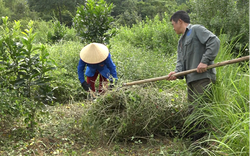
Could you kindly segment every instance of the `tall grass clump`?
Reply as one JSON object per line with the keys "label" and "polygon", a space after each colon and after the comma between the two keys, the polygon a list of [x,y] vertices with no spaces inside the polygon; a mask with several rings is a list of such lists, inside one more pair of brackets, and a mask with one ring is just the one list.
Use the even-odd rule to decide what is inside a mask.
{"label": "tall grass clump", "polygon": [[[209,155],[249,155],[249,72],[248,65],[249,61],[244,63],[239,63],[221,67],[217,69],[217,83],[213,87],[214,96],[213,97],[213,103],[206,104],[206,105],[194,114],[189,117],[186,122],[206,122],[210,125],[207,131],[210,133],[206,140],[201,141],[200,144],[205,143],[209,145],[206,147],[199,148],[199,153],[206,153]],[[219,62],[223,60],[227,60],[234,59],[231,54],[232,47],[236,44],[238,38],[235,38],[234,42],[227,43],[227,35],[220,35],[221,47],[218,55],[215,62]],[[190,148],[192,150],[197,149],[197,143],[191,145]],[[242,54],[239,52],[239,56]]]}

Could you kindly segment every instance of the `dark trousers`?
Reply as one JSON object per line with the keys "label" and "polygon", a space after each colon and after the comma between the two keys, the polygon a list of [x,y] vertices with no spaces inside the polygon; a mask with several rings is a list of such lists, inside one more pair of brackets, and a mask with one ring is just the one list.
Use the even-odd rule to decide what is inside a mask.
{"label": "dark trousers", "polygon": [[211,101],[208,95],[211,95],[212,93],[211,87],[213,82],[208,78],[204,79],[203,79],[191,82],[188,85],[187,83],[188,100],[191,104],[190,107],[191,111],[195,108],[193,107],[198,107],[198,104],[203,101],[203,102],[207,102],[207,103],[211,102]]}
{"label": "dark trousers", "polygon": [[[215,83],[210,80],[211,79],[205,78],[207,79],[203,79],[189,83],[188,86],[187,90],[188,94],[188,100],[190,104],[188,108],[188,114],[190,114],[194,111],[196,107],[202,107],[202,103],[208,103],[212,102],[210,97],[208,96],[212,94],[212,83]],[[187,134],[186,135],[192,138],[190,139],[193,141],[200,139],[202,137],[207,133],[200,131],[203,127],[207,127],[207,124],[205,123],[199,123],[197,124],[194,122],[190,124],[190,127],[195,127]]]}

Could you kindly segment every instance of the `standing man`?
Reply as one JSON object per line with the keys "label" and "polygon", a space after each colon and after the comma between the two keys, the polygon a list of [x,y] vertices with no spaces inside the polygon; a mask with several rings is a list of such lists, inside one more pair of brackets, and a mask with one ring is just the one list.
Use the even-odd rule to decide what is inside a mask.
{"label": "standing man", "polygon": [[[216,73],[215,69],[207,69],[208,65],[214,64],[214,60],[218,53],[220,45],[220,41],[217,36],[208,30],[204,26],[198,25],[194,25],[190,24],[190,18],[188,14],[184,11],[176,11],[172,16],[170,20],[172,23],[174,31],[178,34],[182,34],[179,40],[177,52],[178,52],[177,60],[176,69],[168,74],[169,78],[166,80],[176,80],[178,78],[171,75],[179,72],[197,68],[197,72],[191,73],[186,75],[185,77],[187,85],[188,97],[188,101],[194,104],[190,106],[190,112],[192,112],[193,108],[198,104],[198,100],[201,95],[205,101],[206,100],[204,92],[211,89],[210,84],[215,82],[216,78]],[[177,77],[182,78],[184,77]]]}
{"label": "standing man", "polygon": [[[85,91],[89,91],[89,89],[90,89],[95,92],[95,82],[99,74],[99,87],[98,92],[100,93],[104,93],[104,88],[108,86],[108,79],[111,84],[110,86],[113,86],[113,77],[117,83],[117,76],[116,67],[111,58],[108,48],[104,45],[100,43],[91,43],[86,46],[81,50],[80,54],[80,58],[78,66],[78,77],[80,81],[81,85]],[[85,67],[87,65],[85,74],[87,77],[87,81],[85,81],[84,73]]]}

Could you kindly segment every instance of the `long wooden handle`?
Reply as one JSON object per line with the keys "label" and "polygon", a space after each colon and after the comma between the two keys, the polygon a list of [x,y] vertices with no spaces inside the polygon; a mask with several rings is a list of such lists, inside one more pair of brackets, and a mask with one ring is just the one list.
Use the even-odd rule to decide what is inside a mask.
{"label": "long wooden handle", "polygon": [[[230,64],[232,64],[240,62],[249,60],[250,56],[250,55],[248,56],[246,56],[235,59],[229,60],[222,62],[221,62],[211,65],[210,65],[206,68],[209,69],[222,66]],[[168,76],[161,76],[163,77],[158,77],[147,79],[135,81],[127,83],[124,83],[123,86],[129,86],[137,84],[141,84],[144,83],[157,81],[161,80],[165,80],[169,78]],[[189,70],[181,72],[179,72],[172,75],[176,77],[177,77],[186,75],[197,71],[197,68]]]}

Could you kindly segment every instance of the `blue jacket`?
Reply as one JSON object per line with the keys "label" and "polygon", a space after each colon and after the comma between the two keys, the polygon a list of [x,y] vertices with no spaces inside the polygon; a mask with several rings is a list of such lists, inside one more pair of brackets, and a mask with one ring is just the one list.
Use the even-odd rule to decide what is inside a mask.
{"label": "blue jacket", "polygon": [[[107,58],[107,59],[100,63],[96,64],[88,64],[83,61],[80,58],[79,63],[77,68],[78,70],[78,77],[81,83],[83,83],[85,80],[84,75],[84,71],[86,64],[87,66],[85,74],[88,77],[93,77],[97,70],[103,77],[110,79],[108,80],[112,81],[112,78],[118,79],[117,76],[116,67],[111,58],[110,52]],[[112,77],[111,76],[112,74]]]}

